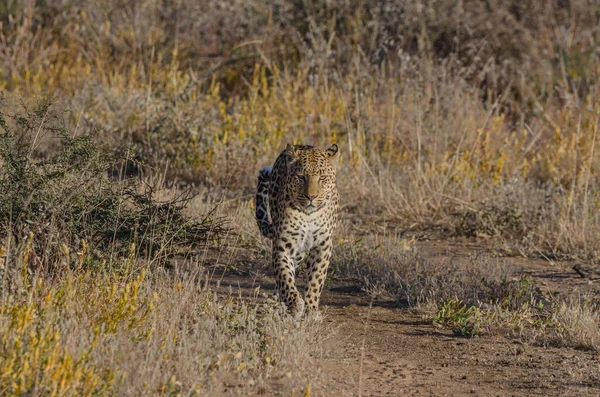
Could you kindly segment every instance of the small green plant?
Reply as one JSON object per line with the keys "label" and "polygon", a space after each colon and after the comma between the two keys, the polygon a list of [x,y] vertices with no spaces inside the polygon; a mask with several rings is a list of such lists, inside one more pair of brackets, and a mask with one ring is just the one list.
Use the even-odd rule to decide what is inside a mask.
{"label": "small green plant", "polygon": [[451,328],[454,335],[465,337],[472,337],[479,334],[481,330],[480,325],[482,313],[478,307],[474,306],[468,306],[463,302],[454,297],[444,301],[433,318],[433,323],[440,326]]}

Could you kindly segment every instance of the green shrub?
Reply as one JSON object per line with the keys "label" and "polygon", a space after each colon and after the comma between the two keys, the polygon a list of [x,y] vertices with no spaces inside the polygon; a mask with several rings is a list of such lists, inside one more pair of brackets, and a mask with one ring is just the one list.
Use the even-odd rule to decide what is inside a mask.
{"label": "green shrub", "polygon": [[131,161],[124,155],[109,151],[95,140],[93,134],[74,135],[67,131],[63,119],[53,108],[51,102],[41,100],[33,110],[24,106],[21,114],[9,116],[0,111],[0,237],[7,239],[7,245],[22,247],[26,237],[31,236],[31,264],[48,269],[67,253],[88,246],[98,259],[108,260],[133,253],[159,262],[178,254],[186,253],[218,238],[226,230],[223,219],[215,219],[212,212],[197,218],[186,217],[183,211],[193,195],[188,191],[172,200],[161,202],[156,200],[156,186],[142,185],[136,178],[125,176],[123,170],[131,166]]}

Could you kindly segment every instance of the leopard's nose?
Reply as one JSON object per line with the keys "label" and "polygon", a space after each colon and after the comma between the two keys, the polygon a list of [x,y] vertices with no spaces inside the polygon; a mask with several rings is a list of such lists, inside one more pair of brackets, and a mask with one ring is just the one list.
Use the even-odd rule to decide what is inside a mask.
{"label": "leopard's nose", "polygon": [[311,195],[309,194],[305,196],[311,201],[312,201],[318,196],[316,195]]}

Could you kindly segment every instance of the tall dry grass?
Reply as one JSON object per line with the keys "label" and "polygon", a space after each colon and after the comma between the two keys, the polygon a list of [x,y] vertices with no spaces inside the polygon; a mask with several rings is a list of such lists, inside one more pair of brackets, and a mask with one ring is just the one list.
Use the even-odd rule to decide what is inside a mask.
{"label": "tall dry grass", "polygon": [[255,170],[271,162],[287,141],[324,145],[336,140],[344,148],[340,184],[347,212],[368,220],[371,229],[385,219],[401,226],[440,225],[457,234],[493,235],[517,253],[597,258],[598,219],[596,134],[598,126],[597,5],[583,1],[510,4],[502,2],[370,3],[276,1],[268,4],[179,1],[169,6],[147,1],[76,2],[59,0],[43,3],[9,1],[0,12],[2,44],[0,86],[10,93],[56,95],[71,109],[70,123],[81,131],[99,130],[99,134],[116,145],[130,144],[135,157],[185,183],[201,184],[227,190],[229,197],[250,195]]}
{"label": "tall dry grass", "polygon": [[296,323],[285,315],[285,310],[256,284],[249,294],[219,285],[226,269],[234,269],[245,238],[226,224],[239,224],[240,213],[227,212],[208,197],[189,197],[189,191],[164,188],[159,175],[148,178],[128,176],[129,158],[124,159],[87,134],[73,137],[51,105],[44,102],[43,106],[8,115],[0,107],[0,156],[2,168],[0,183],[0,389],[3,395],[217,395],[303,391],[318,377],[315,359],[320,355],[323,327],[312,322]]}
{"label": "tall dry grass", "polygon": [[[263,262],[268,249],[249,219],[256,171],[272,162],[286,142],[301,142],[323,146],[336,141],[342,150],[338,182],[342,197],[342,217],[348,236],[377,240],[372,234],[436,227],[445,236],[485,237],[513,253],[598,261],[600,227],[598,185],[599,46],[599,5],[582,0],[540,2],[466,1],[271,1],[137,1],[11,0],[0,3],[0,89],[3,94],[1,114],[14,121],[12,139],[23,128],[34,132],[47,122],[41,113],[28,128],[22,108],[34,109],[35,97],[52,97],[65,111],[59,125],[73,141],[89,136],[106,144],[109,153],[127,153],[128,164],[117,173],[176,187],[191,186],[238,224],[231,248],[218,254],[217,263],[231,265],[241,254]],[[3,272],[20,281],[2,297],[3,349],[11,354],[9,386],[21,391],[60,390],[72,384],[73,393],[113,391],[126,394],[191,390],[200,386],[201,393],[218,390],[226,379],[260,390],[279,370],[266,362],[265,335],[294,335],[298,342],[280,343],[273,354],[290,361],[279,368],[302,368],[309,330],[291,331],[275,315],[258,313],[254,305],[216,297],[200,276],[159,275],[144,255],[132,255],[135,270],[118,275],[113,267],[96,279],[87,266],[71,274],[79,256],[63,260],[64,253],[83,252],[79,236],[56,208],[53,226],[61,223],[61,238],[50,239],[57,261],[67,263],[64,275],[48,281],[30,265],[22,275],[22,264],[39,257],[40,233],[35,233],[29,249],[27,232],[19,236],[18,247],[2,242],[1,250],[8,251]],[[441,269],[403,267],[401,278],[388,277],[399,269],[368,266],[370,260],[420,266],[407,252],[371,253],[369,247],[358,262],[350,257],[338,266],[370,280],[374,289],[383,274],[390,284],[384,287],[415,302],[459,296],[464,300],[491,299],[477,269],[466,275]],[[33,158],[41,164],[61,150],[55,141],[46,139]],[[125,309],[120,326],[99,319],[100,332],[88,327],[91,318]],[[70,190],[46,184],[58,203],[68,202]],[[98,306],[86,305],[85,296],[99,297],[114,290],[113,297]],[[74,177],[83,201],[92,191]],[[116,262],[127,260],[128,240],[120,257],[107,255]],[[486,273],[499,286],[503,279],[488,267]],[[202,339],[218,333],[229,336],[232,346],[220,337]],[[207,208],[187,208],[188,213],[204,214]],[[98,266],[106,252],[92,253]],[[34,211],[36,223],[43,225],[44,215]],[[60,362],[56,373],[43,366]],[[117,326],[119,331],[111,335],[104,330]],[[68,294],[72,301],[52,298]],[[147,374],[154,383],[142,384]],[[175,299],[155,299],[154,294]]]}
{"label": "tall dry grass", "polygon": [[302,390],[317,377],[314,361],[320,352],[317,335],[323,332],[319,324],[309,323],[295,324],[275,302],[261,299],[257,289],[255,296],[243,299],[231,290],[217,288],[207,271],[198,263],[178,264],[170,275],[161,270],[139,269],[132,259],[119,273],[91,270],[76,270],[68,272],[56,283],[27,273],[28,249],[15,265],[24,270],[11,278],[10,292],[3,288],[0,309],[0,385],[5,395],[174,395],[222,395],[255,394]]}

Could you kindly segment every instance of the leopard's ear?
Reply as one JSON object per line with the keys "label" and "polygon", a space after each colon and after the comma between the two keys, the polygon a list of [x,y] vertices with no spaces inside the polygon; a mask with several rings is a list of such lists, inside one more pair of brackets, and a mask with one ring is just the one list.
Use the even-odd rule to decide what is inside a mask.
{"label": "leopard's ear", "polygon": [[338,145],[336,144],[332,144],[326,151],[329,156],[330,157],[334,157],[338,155]]}
{"label": "leopard's ear", "polygon": [[298,157],[297,156],[297,151],[295,147],[291,144],[287,142],[286,147],[286,148],[284,152],[287,156],[288,158],[288,165],[290,165],[297,161]]}
{"label": "leopard's ear", "polygon": [[287,142],[286,147],[284,152],[289,156],[293,158],[296,158],[297,152],[297,150],[293,144],[288,143]]}
{"label": "leopard's ear", "polygon": [[337,163],[339,156],[339,149],[337,145],[338,144],[332,144],[329,148],[325,150],[330,162],[336,167]]}

